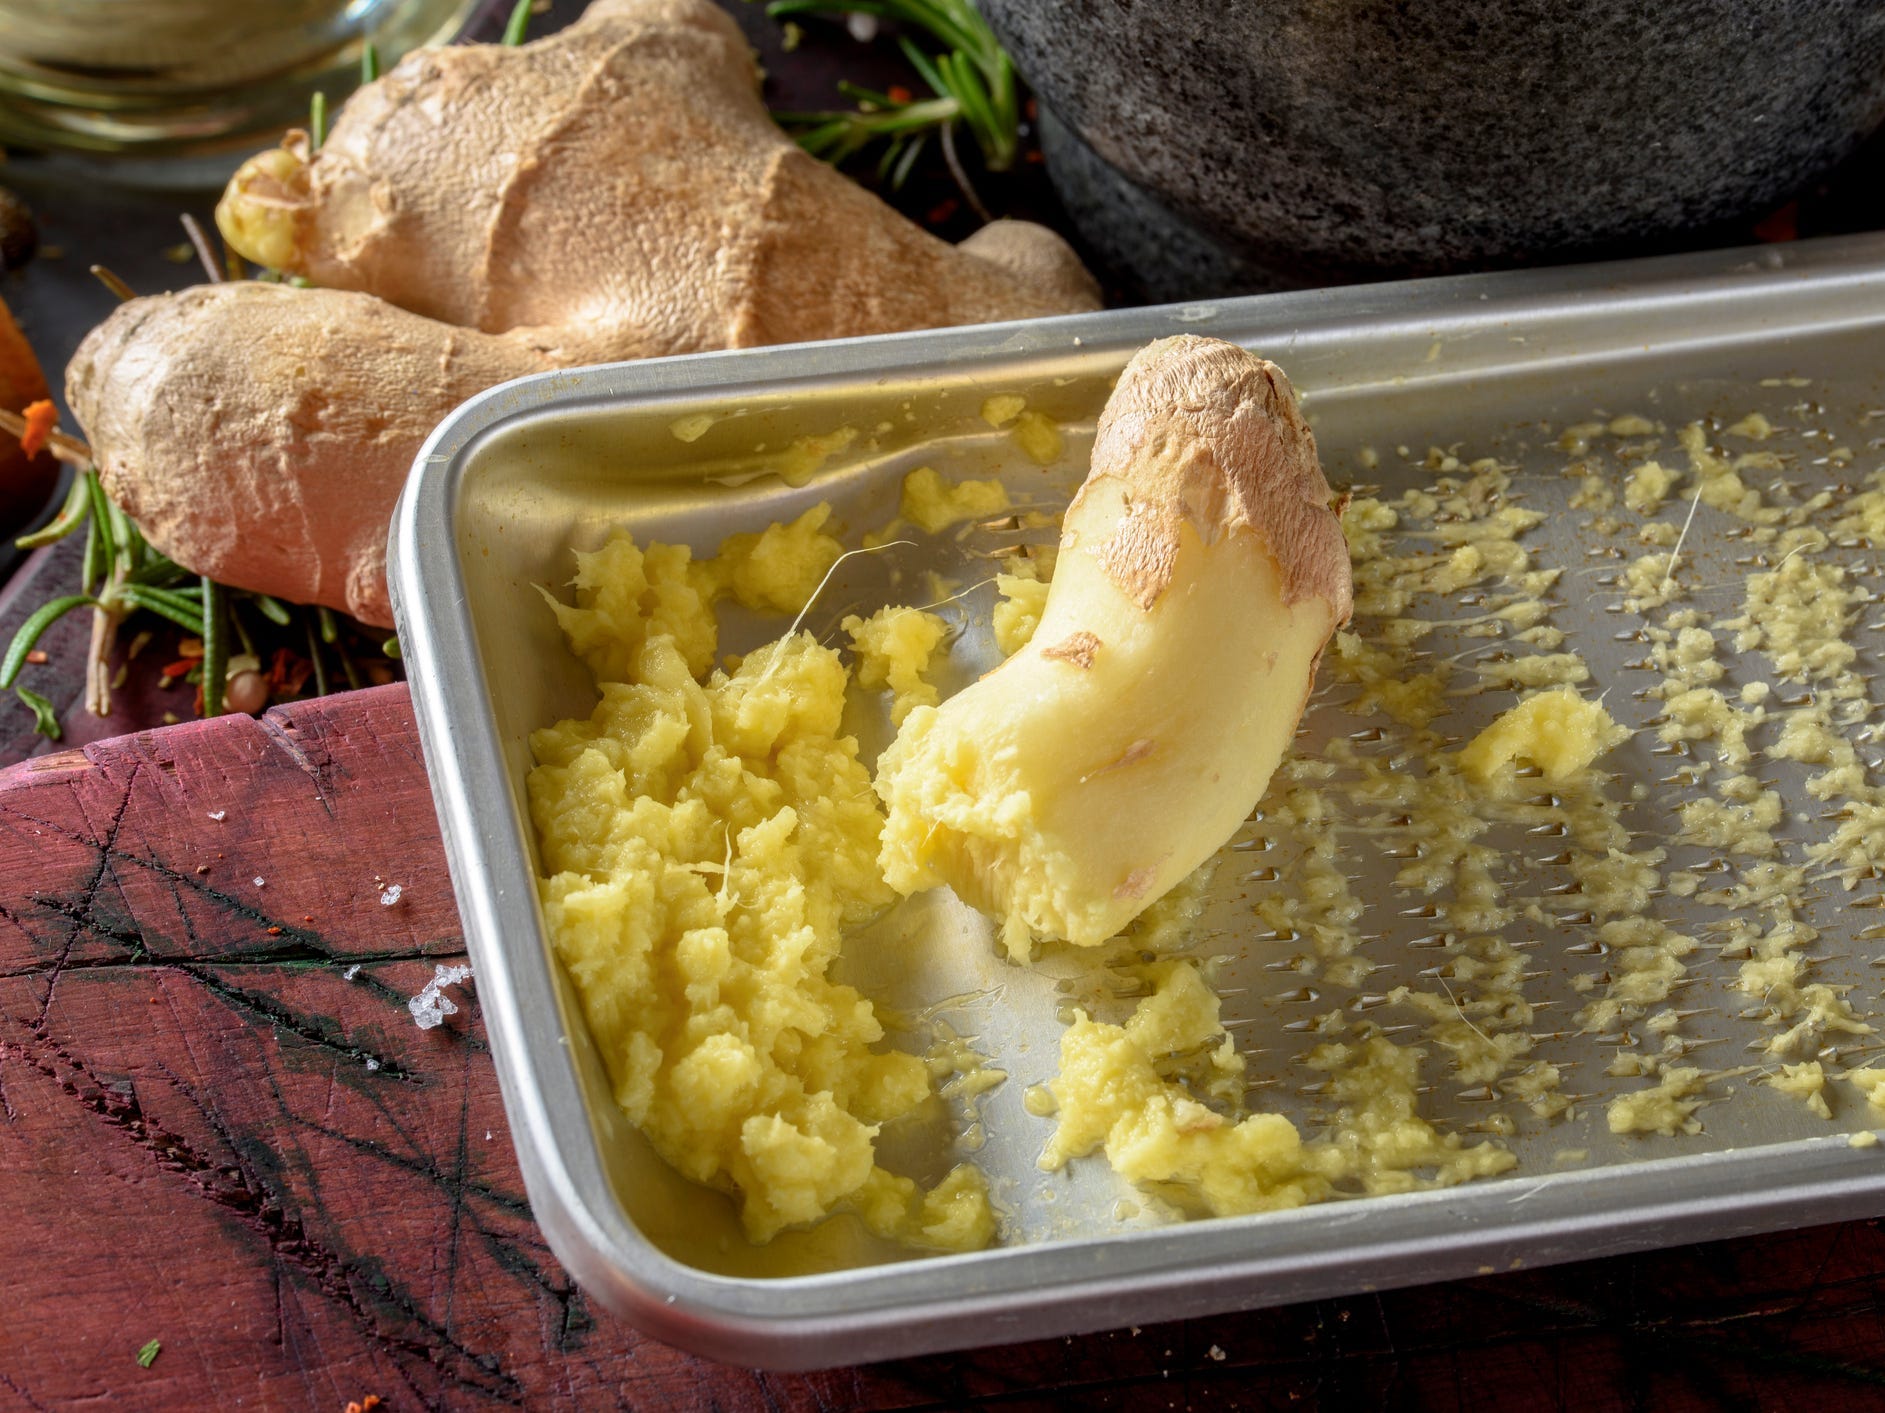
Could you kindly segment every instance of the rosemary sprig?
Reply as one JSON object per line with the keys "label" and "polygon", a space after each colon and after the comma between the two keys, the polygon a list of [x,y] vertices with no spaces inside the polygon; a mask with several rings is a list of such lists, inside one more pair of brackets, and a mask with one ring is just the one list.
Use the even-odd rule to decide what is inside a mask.
{"label": "rosemary sprig", "polygon": [[[239,610],[246,606],[276,627],[306,638],[315,695],[326,695],[332,686],[318,643],[324,639],[344,667],[349,685],[364,685],[365,676],[347,652],[341,620],[329,610],[286,604],[270,595],[230,590],[212,579],[192,573],[150,546],[131,520],[105,494],[93,467],[78,473],[63,508],[53,522],[20,542],[36,548],[83,531],[87,537],[79,592],[51,599],[26,618],[0,658],[0,692],[12,687],[35,716],[35,730],[58,739],[58,717],[48,701],[16,681],[32,652],[48,630],[68,613],[89,607],[94,616],[87,667],[86,702],[96,715],[110,714],[109,660],[123,623],[142,613],[161,618],[202,641],[201,666],[190,678],[203,684],[203,715],[214,716],[224,710],[222,687],[229,670],[231,631],[245,655],[259,659],[258,644]],[[395,638],[381,644],[381,653],[391,663],[400,656]],[[354,625],[347,629],[357,640],[379,643]]]}
{"label": "rosemary sprig", "polygon": [[959,125],[974,139],[987,171],[1010,171],[1019,154],[1020,100],[1013,63],[970,0],[771,0],[766,14],[780,20],[803,15],[867,15],[925,33],[946,47],[942,54],[928,55],[905,33],[897,36],[901,52],[934,96],[924,98],[872,91],[853,84],[840,84],[840,92],[858,106],[851,111],[777,112],[773,115],[814,156],[839,166],[874,143],[884,143],[877,174],[894,190],[902,186],[930,134],[937,134],[952,173],[967,200],[985,219],[988,215],[956,153],[955,134]]}

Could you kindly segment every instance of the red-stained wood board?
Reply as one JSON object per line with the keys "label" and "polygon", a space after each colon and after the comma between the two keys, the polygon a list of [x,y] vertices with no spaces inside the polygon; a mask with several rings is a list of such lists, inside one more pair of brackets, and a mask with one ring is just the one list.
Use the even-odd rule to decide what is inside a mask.
{"label": "red-stained wood board", "polygon": [[[405,1004],[441,963],[464,954],[407,694],[392,687],[108,740],[14,764],[0,781],[0,1409],[274,1407],[333,1410],[377,1394],[384,1408],[1050,1408],[1658,1408],[1885,1406],[1885,1232],[1869,1222],[1203,1320],[807,1375],[767,1375],[710,1364],[644,1338],[591,1304],[555,1261],[533,1223],[513,1157],[471,984],[448,991],[462,1008],[435,1031],[418,1030]],[[162,1347],[147,1369],[135,1357],[151,1339]]]}

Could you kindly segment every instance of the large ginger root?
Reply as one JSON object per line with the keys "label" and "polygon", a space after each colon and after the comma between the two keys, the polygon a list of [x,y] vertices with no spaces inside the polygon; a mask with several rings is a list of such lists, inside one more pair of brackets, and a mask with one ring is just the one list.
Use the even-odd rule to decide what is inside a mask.
{"label": "large ginger root", "polygon": [[762,106],[751,56],[735,23],[708,0],[598,0],[575,26],[525,47],[470,46],[421,51],[351,97],[316,155],[301,135],[244,165],[217,210],[232,248],[321,287],[258,292],[228,284],[126,303],[86,340],[68,371],[68,398],[89,436],[107,489],[172,559],[227,582],[344,608],[373,623],[391,622],[379,547],[408,464],[424,436],[463,396],[508,377],[546,367],[1070,312],[1097,307],[1096,289],[1065,244],[1046,229],[1002,221],[956,248],[937,240],[789,142]]}
{"label": "large ginger root", "polygon": [[1002,921],[1005,945],[1023,958],[1037,936],[1094,946],[1110,937],[1220,848],[1259,800],[1301,717],[1321,650],[1352,606],[1347,549],[1310,433],[1281,370],[1234,345],[1190,336],[1155,342],[1130,361],[1100,419],[1090,474],[1068,511],[1043,619],[1027,647],[939,708],[917,708],[878,764],[877,788],[889,811],[880,858],[890,883],[905,893],[942,883]]}

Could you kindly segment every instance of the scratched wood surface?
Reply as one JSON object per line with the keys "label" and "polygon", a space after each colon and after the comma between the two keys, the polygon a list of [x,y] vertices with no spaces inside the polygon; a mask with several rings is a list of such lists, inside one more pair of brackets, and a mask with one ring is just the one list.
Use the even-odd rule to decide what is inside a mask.
{"label": "scratched wood surface", "polygon": [[[529,1218],[471,985],[443,1027],[419,1031],[405,1005],[440,962],[462,960],[463,948],[405,689],[394,686],[212,723],[189,723],[22,762],[0,773],[0,1408],[260,1406],[333,1410],[376,1393],[388,1409],[541,1407],[650,1409],[1056,1407],[1075,1399],[1098,1408],[1726,1408],[1885,1406],[1884,1231],[1868,1222],[1260,1312],[809,1375],[768,1375],[709,1364],[637,1335],[574,1289]],[[163,1344],[148,1370],[134,1356],[150,1339]]]}

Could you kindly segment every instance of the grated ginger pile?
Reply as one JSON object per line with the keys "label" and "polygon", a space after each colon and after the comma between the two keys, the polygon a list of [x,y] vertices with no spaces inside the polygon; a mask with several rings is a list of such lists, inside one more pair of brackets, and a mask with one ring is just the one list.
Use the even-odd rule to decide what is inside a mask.
{"label": "grated ginger pile", "polygon": [[878,1234],[937,1249],[979,1249],[995,1230],[980,1170],[964,1164],[928,1193],[874,1163],[878,1128],[914,1111],[932,1092],[924,1059],[879,1047],[885,1030],[868,999],[827,977],[845,934],[894,900],[875,864],[881,820],[855,740],[839,733],[848,674],[838,655],[801,633],[749,654],[731,674],[710,670],[718,633],[710,602],[721,584],[750,607],[799,607],[837,556],[820,508],[791,525],[736,539],[719,561],[694,562],[685,547],[638,547],[624,535],[578,560],[575,606],[555,605],[571,647],[595,670],[602,698],[591,715],[533,733],[529,795],[544,871],[540,892],[552,941],[577,990],[621,1107],[669,1163],[685,1176],[738,1194],[745,1229],[754,1241],[850,1209]]}

